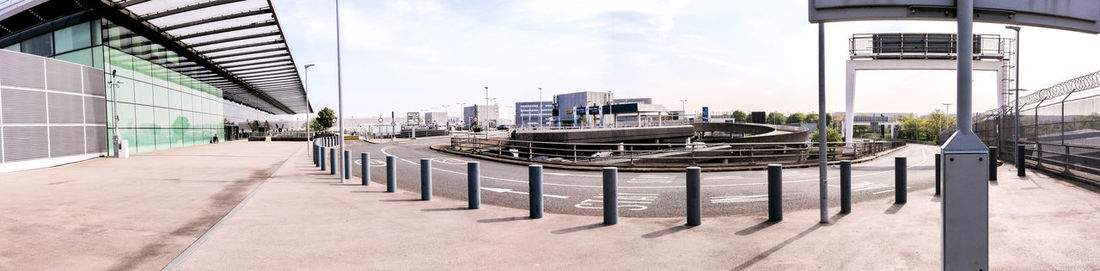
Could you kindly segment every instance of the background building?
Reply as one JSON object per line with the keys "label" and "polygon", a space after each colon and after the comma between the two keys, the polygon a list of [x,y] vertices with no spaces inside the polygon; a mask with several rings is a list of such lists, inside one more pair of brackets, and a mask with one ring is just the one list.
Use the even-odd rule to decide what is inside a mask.
{"label": "background building", "polygon": [[[132,153],[209,143],[215,136],[220,140],[235,138],[242,133],[295,128],[300,125],[293,115],[310,111],[296,66],[283,38],[277,18],[268,1],[246,1],[223,7],[225,1],[197,4],[187,1],[138,1],[125,5],[112,1],[47,0],[43,1],[8,1],[0,4],[0,49],[0,108],[0,172],[46,166],[115,153],[114,134],[126,140]],[[234,25],[216,23],[234,18]]]}
{"label": "background building", "polygon": [[560,123],[564,126],[568,126],[573,124],[575,119],[582,121],[583,111],[580,115],[575,112],[577,107],[586,108],[586,107],[607,105],[613,103],[613,95],[610,91],[602,92],[583,91],[579,92],[554,95],[553,100],[557,113],[554,117],[554,121]]}
{"label": "background building", "polygon": [[481,105],[468,106],[463,108],[463,118],[465,121],[466,128],[469,129],[471,124],[475,121],[484,128],[497,127],[499,120],[499,106],[494,104],[489,106]]}
{"label": "background building", "polygon": [[445,112],[426,112],[423,117],[424,121],[424,124],[437,126],[444,127],[448,124],[448,114]]}
{"label": "background building", "polygon": [[515,125],[518,127],[530,127],[548,125],[552,116],[554,105],[553,101],[536,101],[532,102],[517,102],[515,105]]}
{"label": "background building", "polygon": [[630,103],[645,104],[652,104],[652,98],[625,98],[623,99],[614,99],[614,103],[617,104],[626,104]]}

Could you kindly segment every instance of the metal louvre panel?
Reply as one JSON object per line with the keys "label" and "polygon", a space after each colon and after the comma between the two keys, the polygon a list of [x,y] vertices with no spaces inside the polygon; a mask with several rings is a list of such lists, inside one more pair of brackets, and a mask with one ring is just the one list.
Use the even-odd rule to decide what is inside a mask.
{"label": "metal louvre panel", "polygon": [[51,157],[55,157],[82,154],[85,152],[84,139],[85,141],[84,126],[56,126],[49,128],[50,144],[49,148],[51,153]]}
{"label": "metal louvre panel", "polygon": [[106,126],[89,126],[85,127],[86,147],[85,153],[103,153],[107,152],[107,138],[107,130]]}
{"label": "metal louvre panel", "polygon": [[8,126],[3,128],[3,141],[5,153],[5,162],[10,162],[48,157],[47,128],[42,126],[20,127],[14,127]]}
{"label": "metal louvre panel", "polygon": [[77,93],[82,93],[81,66],[74,64],[51,59],[46,59],[46,74],[47,88],[50,90]]}
{"label": "metal louvre panel", "polygon": [[49,103],[48,107],[49,113],[49,122],[52,124],[83,124],[82,96],[57,93],[48,93]]}
{"label": "metal louvre panel", "polygon": [[44,64],[42,58],[35,56],[12,52],[5,50],[0,50],[0,63],[4,63],[0,67],[0,81],[6,86],[22,87],[42,89],[46,87],[45,86],[43,71]]}
{"label": "metal louvre panel", "polygon": [[105,98],[88,97],[84,97],[84,101],[85,121],[86,124],[106,124],[107,115]]}
{"label": "metal louvre panel", "polygon": [[106,87],[105,72],[99,69],[88,67],[83,67],[84,94],[90,95],[105,96],[106,92],[105,85]]}
{"label": "metal louvre panel", "polygon": [[[44,92],[30,91],[4,88],[6,89],[0,89],[0,96],[2,96],[4,105],[2,109],[3,119],[5,125],[19,123],[19,124],[34,123],[46,123],[46,96]],[[4,80],[5,83],[9,81]]]}

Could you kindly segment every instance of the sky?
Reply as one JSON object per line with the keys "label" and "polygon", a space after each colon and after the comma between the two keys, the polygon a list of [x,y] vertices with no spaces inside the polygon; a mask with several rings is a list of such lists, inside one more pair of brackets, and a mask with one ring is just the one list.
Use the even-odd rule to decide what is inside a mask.
{"label": "sky", "polygon": [[[486,94],[502,107],[501,117],[510,118],[516,101],[536,101],[540,99],[551,100],[552,95],[580,91],[613,91],[616,98],[653,97],[655,102],[677,111],[685,99],[687,112],[699,112],[704,105],[714,112],[742,111],[815,112],[817,108],[817,26],[807,21],[806,0],[749,1],[625,0],[587,1],[549,0],[499,1],[397,0],[340,1],[341,67],[345,118],[372,117],[414,111],[446,111],[458,115],[458,105],[484,104]],[[309,70],[309,91],[315,111],[323,107],[336,108],[338,86],[335,6],[333,1],[274,0],[274,5],[297,64],[317,64]],[[1020,88],[1038,90],[1071,78],[1100,70],[1100,37],[1089,34],[1024,26],[1021,32]],[[925,114],[955,102],[955,71],[862,71],[856,76],[856,112],[893,112]],[[854,33],[907,32],[955,33],[955,22],[901,21],[826,23],[826,102],[829,113],[843,111],[845,95],[844,69],[848,54],[848,41]],[[996,106],[996,76],[994,72],[974,72],[974,112],[983,112]],[[1002,25],[977,23],[973,33],[1015,36]]]}

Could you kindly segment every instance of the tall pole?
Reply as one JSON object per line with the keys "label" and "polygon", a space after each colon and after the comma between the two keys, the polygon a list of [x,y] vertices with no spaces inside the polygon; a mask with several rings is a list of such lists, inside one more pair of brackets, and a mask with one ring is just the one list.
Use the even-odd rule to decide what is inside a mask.
{"label": "tall pole", "polygon": [[[1019,85],[1019,65],[1020,45],[1019,33],[1021,28],[1018,26],[1005,26],[1007,28],[1015,31],[1016,44],[1015,57],[1015,87],[1014,91],[1015,99],[1014,130],[1013,151],[1017,150],[1015,146],[1020,145],[1020,115],[1019,94],[1020,90]],[[1014,161],[1017,168],[1022,167],[1023,165],[1022,161]],[[1012,160],[1021,160],[1015,158]],[[1020,157],[1018,155],[1014,157]]]}
{"label": "tall pole", "polygon": [[113,137],[114,139],[114,143],[115,157],[118,158],[122,156],[120,156],[121,144],[121,139],[119,129],[119,119],[120,121],[117,105],[118,96],[117,95],[117,87],[121,83],[117,81],[116,76],[117,70],[113,69],[111,75],[111,80],[109,84],[112,88],[112,108],[113,113],[114,133]]}
{"label": "tall pole", "polygon": [[[336,38],[337,48],[338,87],[338,129],[339,155],[343,155],[344,151],[343,128],[343,121],[344,119],[342,115],[343,112],[342,107],[342,84],[341,61],[340,51],[339,6],[339,0],[335,0],[336,12]],[[347,176],[343,176],[343,172],[341,169],[340,174],[340,182],[342,183]],[[340,157],[343,159],[348,159],[345,157]]]}
{"label": "tall pole", "polygon": [[305,86],[305,93],[307,106],[306,111],[306,125],[305,123],[306,128],[307,144],[311,142],[310,128],[311,124],[310,119],[310,115],[309,96],[308,97],[309,90],[309,85],[308,74],[310,66],[311,68],[315,64],[308,64],[304,66]]}
{"label": "tall pole", "polygon": [[829,221],[827,210],[828,209],[827,192],[827,151],[826,142],[827,138],[826,121],[827,118],[825,106],[826,101],[825,94],[825,41],[824,37],[825,33],[824,23],[819,23],[818,32],[818,53],[819,57],[818,62],[818,88],[819,118],[818,123],[819,139],[818,137],[819,159],[820,215],[820,223],[828,223]]}
{"label": "tall pole", "polygon": [[949,108],[952,103],[943,103],[944,106],[945,104],[945,115],[949,115]]}
{"label": "tall pole", "polygon": [[[483,127],[483,131],[485,134],[485,138],[488,139],[488,129],[485,125],[486,119],[478,114],[476,114],[476,113],[480,113],[479,110],[475,110],[475,117],[481,122],[481,126]],[[487,112],[490,102],[488,91],[488,87],[486,85],[484,88],[486,96],[485,95],[486,104],[485,109]],[[476,109],[476,105],[475,108]]]}

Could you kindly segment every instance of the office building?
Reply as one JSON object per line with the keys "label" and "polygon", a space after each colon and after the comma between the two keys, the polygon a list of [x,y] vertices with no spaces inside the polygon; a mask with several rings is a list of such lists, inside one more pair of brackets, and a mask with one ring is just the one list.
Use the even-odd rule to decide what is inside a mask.
{"label": "office building", "polygon": [[469,126],[477,122],[476,124],[485,128],[497,127],[499,120],[499,106],[494,104],[495,105],[480,105],[468,106],[463,108],[463,118],[465,122],[465,127],[469,130]]}
{"label": "office building", "polygon": [[533,102],[517,102],[515,105],[515,125],[518,127],[534,127],[550,125],[554,106],[553,101],[535,101]]}
{"label": "office building", "polygon": [[125,1],[14,0],[0,2],[0,82],[0,172],[47,166],[116,153],[115,134],[127,143],[130,154],[207,143],[216,138],[223,140],[251,130],[247,124],[294,120],[293,114],[309,112],[310,108],[293,58],[286,44],[275,12],[267,1]]}

